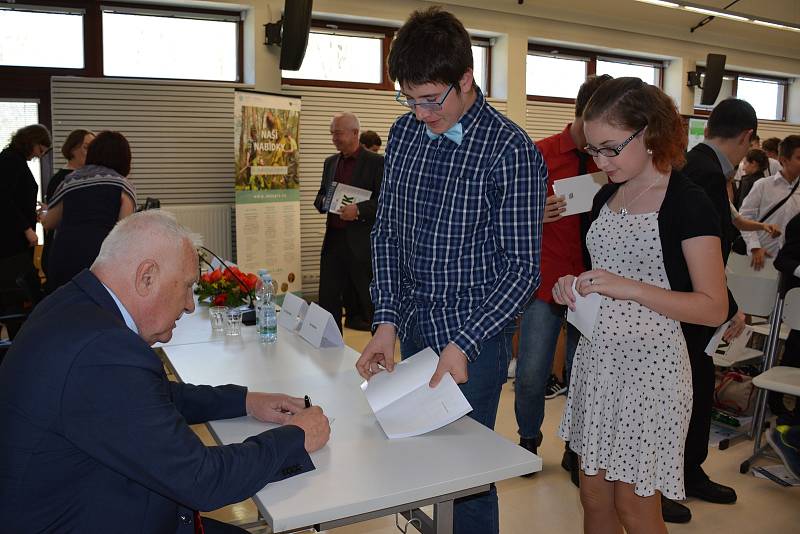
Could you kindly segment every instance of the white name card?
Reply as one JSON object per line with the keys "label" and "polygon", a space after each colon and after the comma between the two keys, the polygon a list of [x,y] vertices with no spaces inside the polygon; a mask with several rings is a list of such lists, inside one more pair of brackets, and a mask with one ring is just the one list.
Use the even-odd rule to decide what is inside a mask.
{"label": "white name card", "polygon": [[291,331],[295,332],[299,330],[308,310],[308,305],[305,300],[289,292],[284,295],[284,300],[277,319],[279,325]]}
{"label": "white name card", "polygon": [[336,325],[332,315],[327,311],[315,303],[311,303],[300,330],[300,336],[316,348],[327,348],[340,347],[344,346],[344,342],[341,333]]}

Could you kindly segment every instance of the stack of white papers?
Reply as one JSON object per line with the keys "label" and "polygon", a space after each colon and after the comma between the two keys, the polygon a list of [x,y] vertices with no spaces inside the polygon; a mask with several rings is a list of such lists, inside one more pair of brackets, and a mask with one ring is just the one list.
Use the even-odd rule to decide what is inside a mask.
{"label": "stack of white papers", "polygon": [[450,374],[446,374],[436,388],[430,388],[429,383],[438,363],[438,355],[429,347],[399,363],[391,373],[384,371],[379,373],[361,385],[368,402],[387,437],[393,439],[420,435],[435,430],[456,420],[470,412],[473,409]]}

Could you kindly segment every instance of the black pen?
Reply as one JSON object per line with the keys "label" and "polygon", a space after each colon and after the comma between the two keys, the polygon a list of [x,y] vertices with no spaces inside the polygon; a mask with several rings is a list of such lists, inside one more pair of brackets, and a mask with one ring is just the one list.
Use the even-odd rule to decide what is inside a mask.
{"label": "black pen", "polygon": [[309,396],[305,394],[304,399],[305,408],[310,408],[311,406],[311,401]]}

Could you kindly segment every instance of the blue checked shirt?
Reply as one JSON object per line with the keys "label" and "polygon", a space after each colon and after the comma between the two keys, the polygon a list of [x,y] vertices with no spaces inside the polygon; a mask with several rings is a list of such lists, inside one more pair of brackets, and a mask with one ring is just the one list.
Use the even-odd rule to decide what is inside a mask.
{"label": "blue checked shirt", "polygon": [[374,278],[370,289],[375,309],[373,323],[392,323],[405,340],[416,323],[424,342],[439,352],[451,341],[473,362],[480,352],[482,342],[496,335],[517,316],[539,284],[539,261],[543,212],[546,194],[547,170],[541,154],[524,131],[490,106],[477,88],[477,100],[460,120],[464,131],[461,146],[443,136],[433,140],[426,135],[425,127],[411,112],[399,118],[391,128],[385,154],[385,169],[376,221],[371,234]]}

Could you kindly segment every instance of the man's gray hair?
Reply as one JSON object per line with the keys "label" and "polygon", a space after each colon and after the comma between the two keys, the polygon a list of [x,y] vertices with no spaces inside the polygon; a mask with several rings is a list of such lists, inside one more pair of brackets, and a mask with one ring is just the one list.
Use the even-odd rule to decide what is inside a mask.
{"label": "man's gray hair", "polygon": [[354,113],[350,112],[342,112],[334,115],[331,121],[331,125],[333,125],[333,122],[338,119],[343,119],[345,123],[351,126],[356,130],[360,130],[360,122],[358,118]]}
{"label": "man's gray hair", "polygon": [[135,213],[119,221],[102,243],[100,251],[91,268],[109,266],[131,258],[132,252],[141,251],[143,247],[152,246],[156,243],[174,243],[177,249],[184,240],[192,241],[192,235],[187,228],[178,223],[173,214],[157,209]]}

